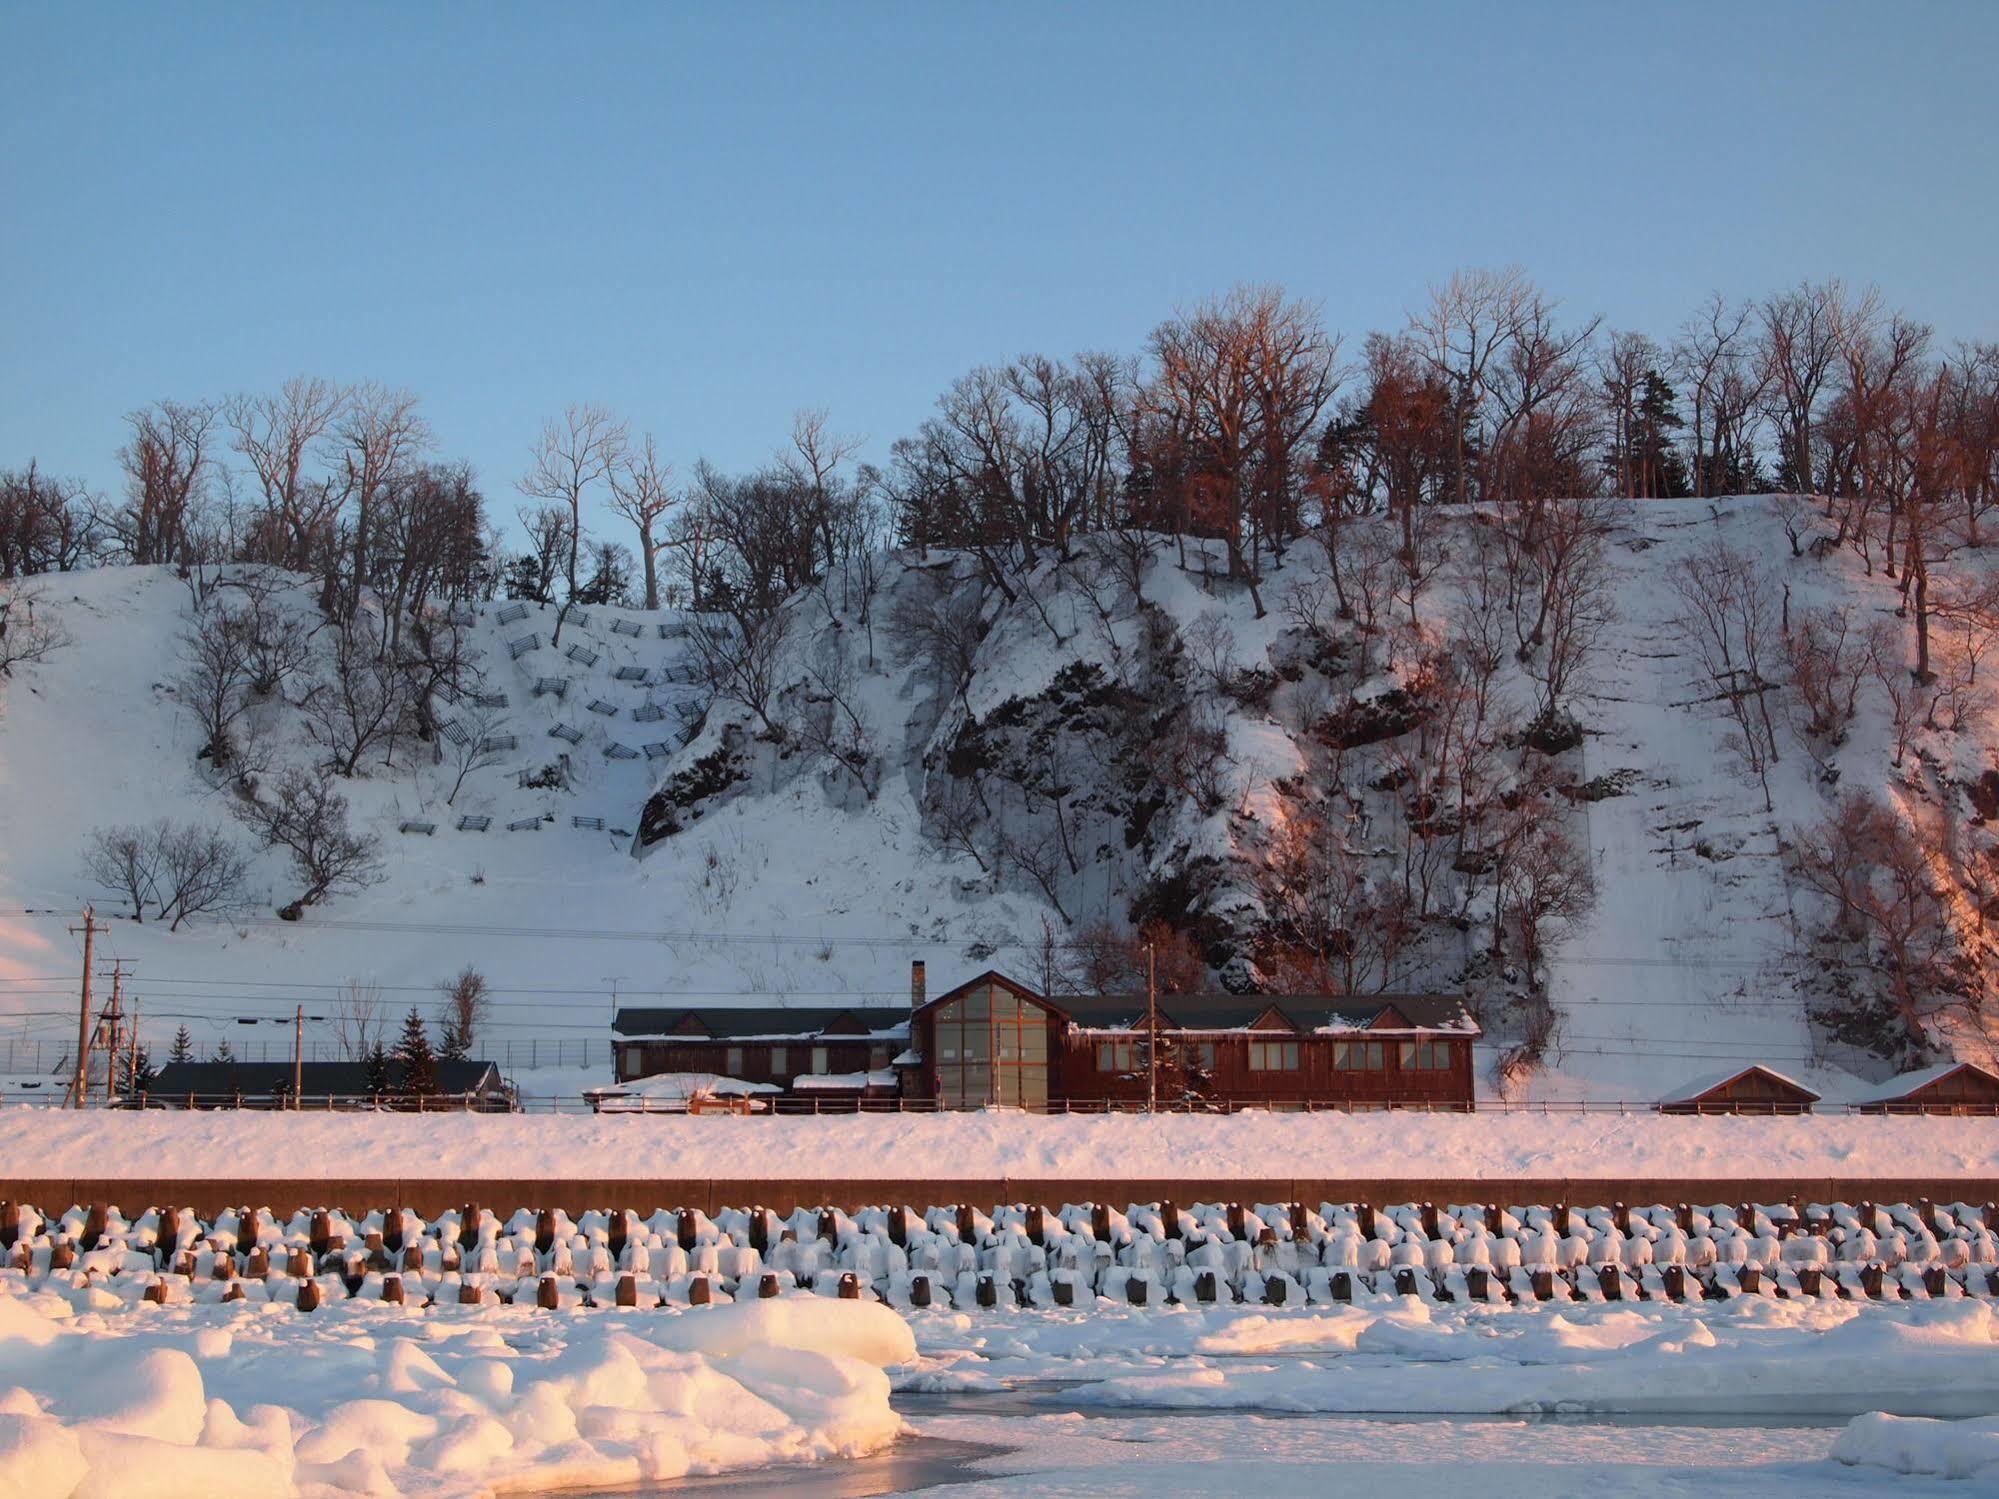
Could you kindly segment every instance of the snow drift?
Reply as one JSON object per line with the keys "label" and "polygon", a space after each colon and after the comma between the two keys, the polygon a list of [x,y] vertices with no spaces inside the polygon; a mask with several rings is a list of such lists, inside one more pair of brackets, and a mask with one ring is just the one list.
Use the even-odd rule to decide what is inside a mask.
{"label": "snow drift", "polygon": [[483,1494],[502,1489],[602,1486],[863,1454],[891,1442],[900,1431],[883,1366],[912,1356],[908,1331],[894,1314],[873,1304],[824,1302],[782,1308],[717,1307],[686,1314],[515,1317],[495,1308],[445,1308],[426,1314],[362,1302],[307,1319],[278,1306],[162,1310],[151,1316],[105,1316],[88,1291],[74,1296],[0,1294],[0,1496],[114,1492],[130,1495]]}

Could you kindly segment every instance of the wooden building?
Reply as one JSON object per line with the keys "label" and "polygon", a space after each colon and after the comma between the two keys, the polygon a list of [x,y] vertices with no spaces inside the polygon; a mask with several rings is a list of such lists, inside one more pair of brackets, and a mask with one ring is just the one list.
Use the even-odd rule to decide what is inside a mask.
{"label": "wooden building", "polygon": [[621,1084],[664,1074],[709,1074],[746,1083],[774,1085],[782,1097],[812,1099],[814,1108],[852,1107],[858,1100],[895,1098],[903,1091],[895,1063],[908,1044],[910,1010],[908,1006],[761,1006],[751,1007],[717,1006],[693,1008],[628,1007],[618,1010],[613,1021],[616,1077]]}
{"label": "wooden building", "polygon": [[1854,1102],[1857,1112],[1882,1114],[1999,1115],[1999,1075],[1970,1062],[1949,1062],[1899,1075]]}
{"label": "wooden building", "polygon": [[[161,1068],[146,1096],[147,1105],[184,1108],[291,1108],[294,1068],[291,1062],[209,1061],[170,1063]],[[366,1064],[355,1062],[304,1062],[300,1067],[300,1107],[309,1109],[416,1108],[420,1102],[404,1090],[402,1062],[390,1060],[387,1093],[378,1096],[370,1089]],[[510,1112],[516,1105],[514,1093],[490,1061],[438,1059],[434,1064],[433,1085],[422,1095],[421,1106],[427,1109],[471,1109],[483,1112]]]}
{"label": "wooden building", "polygon": [[1694,1079],[1658,1101],[1658,1112],[1665,1114],[1789,1115],[1810,1113],[1821,1095],[1786,1076],[1758,1063]]}
{"label": "wooden building", "polygon": [[[946,1109],[1142,1106],[1151,1080],[1147,1007],[1143,996],[1048,996],[991,970],[931,1000],[925,993],[923,964],[916,963],[908,1007],[623,1009],[615,1021],[619,1081],[670,1072],[704,1072],[782,1087],[787,1099],[832,1108],[863,1100],[898,1098]],[[1459,998],[1444,995],[1298,996],[1162,995],[1158,1005],[1157,1097],[1163,1106],[1386,1107],[1472,1108],[1473,1047],[1481,1032]]]}

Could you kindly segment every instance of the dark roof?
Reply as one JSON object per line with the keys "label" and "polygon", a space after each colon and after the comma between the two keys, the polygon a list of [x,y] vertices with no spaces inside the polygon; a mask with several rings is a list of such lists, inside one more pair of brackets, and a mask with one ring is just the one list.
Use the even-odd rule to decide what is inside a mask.
{"label": "dark roof", "polygon": [[[1232,994],[1162,994],[1158,1001],[1162,1025],[1184,1030],[1237,1030],[1263,1026],[1302,1032],[1362,1030],[1390,1031],[1427,1030],[1476,1035],[1481,1031],[1458,996],[1441,994],[1313,995]],[[928,1001],[928,1005],[940,1004],[973,985],[996,981],[1051,1008],[1085,1029],[1123,1029],[1145,1024],[1147,1009],[1145,995],[1044,995],[990,970]]]}
{"label": "dark roof", "polygon": [[[290,1093],[294,1071],[291,1062],[207,1062],[168,1063],[158,1073],[150,1091],[163,1095],[234,1096],[264,1097]],[[369,1097],[367,1065],[357,1062],[306,1062],[300,1068],[301,1087],[305,1096]],[[459,1095],[501,1086],[496,1065],[488,1060],[436,1061],[434,1095]],[[388,1070],[391,1091],[401,1090],[404,1069],[401,1063],[391,1059]]]}
{"label": "dark roof", "polygon": [[889,1033],[906,1036],[911,1010],[907,1004],[891,1006],[796,1006],[628,1007],[617,1010],[612,1027],[621,1036],[737,1040],[762,1037],[799,1040]]}
{"label": "dark roof", "polygon": [[[1361,996],[1222,994],[1162,994],[1157,1001],[1162,1024],[1185,1030],[1294,1029],[1300,1032],[1363,1030],[1436,1030],[1477,1034],[1478,1029],[1459,997],[1447,995],[1389,995]],[[1147,1007],[1144,995],[1053,996],[1047,1002],[1069,1014],[1080,1027],[1123,1028],[1146,1023]]]}

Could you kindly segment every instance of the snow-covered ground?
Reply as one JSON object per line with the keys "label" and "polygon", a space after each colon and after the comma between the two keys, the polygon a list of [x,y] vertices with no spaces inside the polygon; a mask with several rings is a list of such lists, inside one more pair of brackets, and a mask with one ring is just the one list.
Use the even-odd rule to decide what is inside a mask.
{"label": "snow-covered ground", "polygon": [[1003,1111],[964,1114],[747,1117],[347,1114],[158,1111],[105,1114],[17,1108],[0,1111],[0,1178],[350,1179],[358,1174],[475,1181],[511,1178],[786,1180],[1101,1180],[1526,1179],[1896,1179],[1999,1176],[1999,1119],[1844,1116],[1778,1118],[1509,1113],[1472,1116],[1410,1113],[1198,1116],[1039,1116]]}
{"label": "snow-covered ground", "polygon": [[883,1448],[900,1432],[883,1367],[908,1361],[909,1333],[893,1313],[872,1304],[803,1300],[640,1316],[541,1316],[508,1308],[410,1309],[355,1301],[308,1316],[286,1307],[151,1309],[151,1316],[121,1314],[116,1297],[86,1291],[69,1296],[0,1294],[0,1495],[46,1498],[71,1494],[217,1495],[470,1495],[594,1486],[852,1456]]}
{"label": "snow-covered ground", "polygon": [[[1090,1312],[916,1313],[808,1297],[700,1309],[623,1311],[334,1303],[308,1315],[271,1302],[148,1307],[87,1287],[31,1294],[0,1278],[0,1495],[464,1495],[566,1489],[660,1493],[677,1474],[740,1472],[721,1492],[850,1493],[836,1470],[907,1435],[917,1467],[927,1440],[969,1444],[929,1479],[978,1496],[1046,1492],[1104,1496],[1181,1492],[1197,1468],[1237,1492],[1432,1491],[1531,1496],[1707,1495],[1720,1485],[1808,1493],[1928,1495],[1981,1493],[1999,1468],[1999,1318],[1983,1303],[1885,1305],[1756,1300],[1704,1306],[1441,1307],[1403,1300],[1372,1307],[1097,1309]],[[833,1487],[822,1489],[793,1465],[823,1462]]]}

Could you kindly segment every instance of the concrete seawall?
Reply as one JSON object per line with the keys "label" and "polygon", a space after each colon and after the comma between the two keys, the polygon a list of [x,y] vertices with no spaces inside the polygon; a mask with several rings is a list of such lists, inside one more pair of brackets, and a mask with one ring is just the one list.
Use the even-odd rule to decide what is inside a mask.
{"label": "concrete seawall", "polygon": [[284,1212],[323,1205],[352,1213],[401,1206],[428,1217],[472,1203],[500,1210],[555,1208],[574,1214],[587,1210],[696,1208],[711,1215],[724,1208],[762,1206],[785,1214],[799,1207],[936,1206],[1105,1202],[1120,1209],[1131,1203],[1368,1203],[1378,1206],[1409,1203],[1591,1206],[1813,1202],[1999,1201],[1999,1177],[1619,1177],[1334,1179],[1330,1178],[1138,1179],[1035,1178],[921,1179],[520,1178],[462,1179],[414,1177],[176,1178],[131,1176],[0,1178],[0,1201],[29,1203],[50,1212],[101,1201],[132,1214],[151,1206],[184,1206],[203,1216],[242,1205]]}

